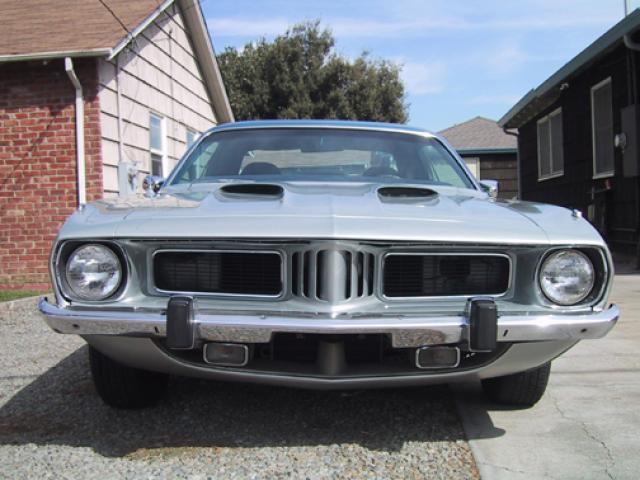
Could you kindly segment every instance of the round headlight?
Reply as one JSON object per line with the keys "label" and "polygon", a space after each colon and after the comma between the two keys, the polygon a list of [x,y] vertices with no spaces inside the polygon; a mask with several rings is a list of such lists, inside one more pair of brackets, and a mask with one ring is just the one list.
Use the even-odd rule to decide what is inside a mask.
{"label": "round headlight", "polygon": [[585,254],[576,250],[561,250],[548,256],[543,263],[540,270],[539,280],[542,291],[552,302],[563,306],[574,305],[585,299],[593,288],[595,277],[593,264]]}
{"label": "round headlight", "polygon": [[70,256],[66,265],[66,280],[74,296],[82,300],[96,301],[105,299],[112,295],[119,287],[122,277],[122,268],[121,263],[116,254],[108,247],[98,244],[89,244],[78,247]]}

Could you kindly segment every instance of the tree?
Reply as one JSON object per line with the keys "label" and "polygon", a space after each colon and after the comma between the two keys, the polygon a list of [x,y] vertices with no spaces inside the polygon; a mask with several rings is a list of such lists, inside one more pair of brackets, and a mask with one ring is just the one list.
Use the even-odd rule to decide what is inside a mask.
{"label": "tree", "polygon": [[388,61],[371,59],[366,51],[352,62],[334,51],[335,41],[330,31],[320,29],[318,21],[311,23],[298,24],[269,43],[264,37],[254,44],[249,43],[241,50],[230,47],[218,56],[218,61],[234,114],[237,120],[256,119],[339,119],[381,121],[403,123],[407,121],[407,108],[404,86],[400,78],[400,67]]}

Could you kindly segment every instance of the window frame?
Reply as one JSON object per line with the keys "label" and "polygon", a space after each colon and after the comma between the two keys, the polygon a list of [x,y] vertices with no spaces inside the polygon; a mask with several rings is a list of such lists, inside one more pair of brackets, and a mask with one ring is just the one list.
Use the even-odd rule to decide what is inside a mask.
{"label": "window frame", "polygon": [[[149,158],[150,162],[149,167],[149,173],[153,175],[153,161],[152,156],[155,155],[160,156],[161,160],[161,177],[165,179],[168,174],[168,166],[167,143],[167,136],[166,117],[154,111],[149,111]],[[154,148],[151,141],[152,121],[153,116],[160,120],[160,137],[161,149]]]}
{"label": "window frame", "polygon": [[590,92],[591,116],[592,149],[592,179],[601,179],[615,177],[615,148],[613,142],[613,136],[611,140],[611,148],[613,156],[613,168],[611,171],[601,172],[597,172],[596,143],[596,127],[595,120],[594,97],[594,93],[605,86],[610,84],[611,101],[609,106],[611,110],[612,133],[614,133],[613,124],[614,117],[613,114],[613,100],[612,77],[610,76],[605,79],[597,83],[591,87]]}
{"label": "window frame", "polygon": [[[538,177],[538,182],[546,181],[547,180],[564,176],[564,141],[561,146],[562,150],[562,169],[553,172],[554,159],[553,161],[553,135],[551,127],[551,119],[559,115],[562,116],[562,107],[559,107],[537,120],[536,125],[537,149]],[[549,142],[549,173],[544,175],[542,173],[542,166],[540,154],[541,152],[540,136],[539,132],[541,123],[547,123]],[[561,116],[562,138],[564,139],[564,127]]]}

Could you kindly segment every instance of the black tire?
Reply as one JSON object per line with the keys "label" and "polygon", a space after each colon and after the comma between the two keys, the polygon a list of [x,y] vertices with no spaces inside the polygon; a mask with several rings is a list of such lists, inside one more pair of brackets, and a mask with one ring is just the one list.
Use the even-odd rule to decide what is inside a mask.
{"label": "black tire", "polygon": [[89,360],[94,384],[99,395],[106,404],[119,409],[140,409],[157,403],[164,395],[168,381],[168,376],[160,373],[146,371],[122,365],[106,356],[89,345]]}
{"label": "black tire", "polygon": [[551,361],[539,367],[528,371],[505,376],[486,379],[482,380],[482,387],[485,394],[490,400],[498,404],[515,406],[530,407],[537,403],[541,398],[545,392],[550,374]]}

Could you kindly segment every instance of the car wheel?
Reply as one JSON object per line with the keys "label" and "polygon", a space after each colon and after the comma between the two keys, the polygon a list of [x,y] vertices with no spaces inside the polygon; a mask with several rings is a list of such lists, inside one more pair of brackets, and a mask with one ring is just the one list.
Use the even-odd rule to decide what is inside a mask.
{"label": "car wheel", "polygon": [[168,383],[168,376],[164,374],[142,370],[123,365],[106,356],[93,347],[89,346],[89,361],[94,384],[99,395],[106,404],[119,409],[138,409],[153,405],[163,397]]}
{"label": "car wheel", "polygon": [[482,387],[485,394],[490,400],[499,404],[517,406],[531,407],[539,401],[545,392],[550,374],[551,361],[539,367],[534,369],[505,376],[486,379],[482,380]]}

